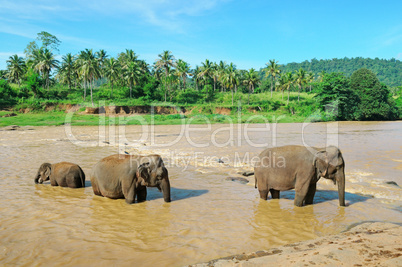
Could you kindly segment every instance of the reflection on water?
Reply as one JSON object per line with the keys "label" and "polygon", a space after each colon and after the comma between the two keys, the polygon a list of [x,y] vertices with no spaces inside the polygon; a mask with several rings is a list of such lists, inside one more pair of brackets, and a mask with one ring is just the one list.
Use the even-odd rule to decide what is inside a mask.
{"label": "reflection on water", "polygon": [[[343,231],[353,224],[364,221],[379,221],[402,222],[401,194],[402,176],[402,151],[401,142],[402,122],[374,123],[355,123],[324,124],[233,125],[191,126],[184,132],[182,126],[155,126],[153,135],[151,127],[131,126],[123,128],[73,127],[66,132],[65,127],[37,127],[33,130],[12,132],[0,131],[0,217],[0,265],[81,266],[91,265],[146,266],[179,266],[235,254],[260,250]],[[258,193],[254,186],[254,176],[248,177],[250,184],[241,184],[225,179],[229,177],[240,177],[239,172],[252,171],[252,159],[260,153],[264,146],[303,144],[311,146],[324,146],[335,142],[341,148],[346,164],[346,207],[339,207],[337,188],[331,181],[320,181],[313,205],[300,208],[293,206],[294,191],[281,192],[281,199],[264,201],[259,199]],[[128,153],[160,153],[168,167],[171,184],[172,203],[164,203],[161,192],[154,188],[149,188],[146,202],[127,205],[123,199],[114,200],[94,195],[89,180],[92,166],[102,158],[115,153],[124,151]],[[33,180],[38,167],[44,162],[54,162],[68,161],[80,164],[87,176],[86,187],[78,189],[53,187],[48,184],[35,185]]]}

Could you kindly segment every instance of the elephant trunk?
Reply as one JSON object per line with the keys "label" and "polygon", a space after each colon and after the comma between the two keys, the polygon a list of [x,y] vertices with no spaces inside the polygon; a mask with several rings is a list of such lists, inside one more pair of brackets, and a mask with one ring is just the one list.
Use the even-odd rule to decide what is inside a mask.
{"label": "elephant trunk", "polygon": [[342,169],[339,169],[336,175],[336,180],[338,184],[339,206],[345,206],[345,180],[344,167],[340,168]]}
{"label": "elephant trunk", "polygon": [[166,176],[166,178],[162,180],[161,184],[161,188],[163,195],[165,203],[166,202],[171,202],[170,191],[170,183],[168,178]]}
{"label": "elephant trunk", "polygon": [[36,175],[34,180],[35,184],[38,184],[39,182],[40,175],[38,172],[37,175]]}

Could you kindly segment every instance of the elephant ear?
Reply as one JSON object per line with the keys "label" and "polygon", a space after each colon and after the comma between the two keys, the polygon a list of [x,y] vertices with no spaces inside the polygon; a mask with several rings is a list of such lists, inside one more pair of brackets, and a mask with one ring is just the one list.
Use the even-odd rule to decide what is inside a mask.
{"label": "elephant ear", "polygon": [[137,177],[138,179],[142,179],[142,185],[146,185],[148,182],[150,175],[150,164],[149,162],[145,162],[140,165],[137,170]]}
{"label": "elephant ear", "polygon": [[48,164],[45,168],[44,175],[46,179],[50,177],[51,173],[51,166],[49,165]]}
{"label": "elephant ear", "polygon": [[327,174],[329,165],[328,159],[328,155],[326,151],[325,150],[321,151],[318,151],[315,155],[313,161],[313,166],[320,170],[322,178],[323,176],[324,178]]}

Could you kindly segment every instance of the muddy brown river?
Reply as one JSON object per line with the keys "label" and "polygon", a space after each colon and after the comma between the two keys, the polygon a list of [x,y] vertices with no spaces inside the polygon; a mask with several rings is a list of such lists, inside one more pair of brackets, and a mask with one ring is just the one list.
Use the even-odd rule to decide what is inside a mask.
{"label": "muddy brown river", "polygon": [[[24,127],[16,131],[0,131],[0,266],[181,266],[241,253],[261,250],[322,236],[340,233],[352,225],[367,221],[378,221],[402,223],[402,152],[402,122],[341,122],[337,123],[291,124],[222,124],[208,125],[72,127],[68,126],[48,127]],[[261,200],[254,186],[254,176],[247,177],[250,182],[246,184],[228,180],[227,177],[242,177],[239,172],[252,171],[253,160],[265,147],[290,144],[314,146],[338,145],[342,152],[346,163],[346,207],[339,207],[337,187],[331,182],[320,179],[313,205],[300,208],[293,206],[294,191],[282,192],[279,200]],[[118,152],[136,154],[158,153],[162,156],[169,171],[172,203],[165,203],[158,189],[148,188],[147,202],[129,205],[122,199],[115,200],[94,196],[89,178],[92,166],[102,158]],[[41,163],[69,161],[81,165],[87,177],[86,187],[79,189],[53,187],[47,182],[36,186],[34,176]]]}

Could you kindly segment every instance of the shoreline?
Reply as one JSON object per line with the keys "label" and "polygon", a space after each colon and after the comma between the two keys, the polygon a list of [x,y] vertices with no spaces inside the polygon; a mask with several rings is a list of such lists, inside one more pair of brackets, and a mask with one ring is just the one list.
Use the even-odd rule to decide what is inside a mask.
{"label": "shoreline", "polygon": [[193,267],[204,267],[259,266],[335,266],[402,266],[402,224],[383,222],[363,222],[363,223],[353,226],[350,229],[339,234],[321,237],[316,239],[299,242],[265,250],[249,253],[234,255],[205,262],[186,266]]}

